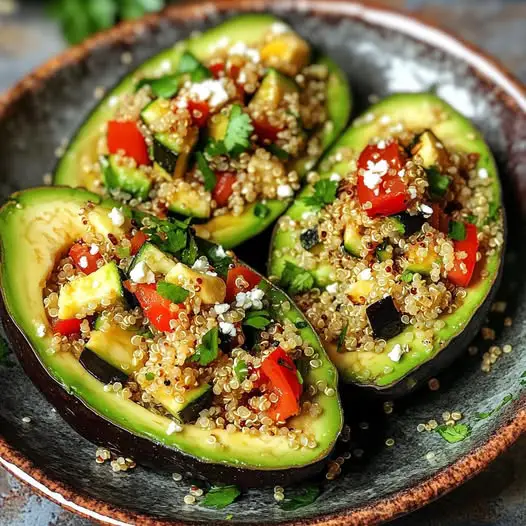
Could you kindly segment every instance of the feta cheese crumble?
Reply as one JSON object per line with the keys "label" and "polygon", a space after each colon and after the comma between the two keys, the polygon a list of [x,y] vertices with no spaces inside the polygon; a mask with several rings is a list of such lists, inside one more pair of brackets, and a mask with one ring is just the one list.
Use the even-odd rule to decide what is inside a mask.
{"label": "feta cheese crumble", "polygon": [[133,282],[141,284],[148,284],[155,283],[155,275],[149,267],[145,261],[141,261],[130,271],[130,278]]}
{"label": "feta cheese crumble", "polygon": [[215,314],[221,315],[225,313],[230,309],[230,305],[226,303],[222,303],[224,304],[216,304],[214,307],[214,311],[217,313]]}
{"label": "feta cheese crumble", "polygon": [[237,56],[241,56],[249,58],[252,62],[257,63],[260,61],[260,55],[258,50],[253,48],[249,48],[244,42],[238,41],[230,48],[228,54],[231,56],[235,55]]}
{"label": "feta cheese crumble", "polygon": [[46,327],[44,324],[40,324],[37,326],[36,333],[37,331],[37,336],[41,338],[45,336],[46,334]]}
{"label": "feta cheese crumble", "polygon": [[332,173],[330,177],[330,181],[337,182],[339,182],[341,180],[341,176],[337,173]]}
{"label": "feta cheese crumble", "polygon": [[420,210],[425,217],[429,217],[433,214],[433,210],[430,206],[425,204],[421,204],[419,208],[420,208]]}
{"label": "feta cheese crumble", "polygon": [[489,174],[486,168],[480,168],[478,171],[478,176],[482,179],[487,179],[489,176]]}
{"label": "feta cheese crumble", "polygon": [[293,196],[294,192],[291,186],[287,184],[281,184],[283,185],[279,185],[277,189],[277,193],[278,197],[283,198],[288,198]]}
{"label": "feta cheese crumble", "polygon": [[179,433],[180,432],[183,430],[183,427],[179,424],[173,421],[171,421],[166,430],[166,434],[168,435],[172,435],[175,432]]}
{"label": "feta cheese crumble", "polygon": [[192,98],[196,98],[201,101],[208,101],[211,107],[216,107],[228,101],[229,97],[224,87],[222,80],[207,79],[199,83],[192,84],[190,88],[190,95]]}
{"label": "feta cheese crumble", "polygon": [[215,250],[215,255],[220,258],[224,258],[228,256],[227,255],[222,245],[217,245],[216,249]]}
{"label": "feta cheese crumble", "polygon": [[236,335],[236,331],[235,325],[229,322],[224,322],[220,321],[219,324],[220,331],[224,334],[232,337]]}
{"label": "feta cheese crumble", "polygon": [[273,34],[281,34],[286,33],[290,31],[290,27],[286,24],[282,22],[275,22],[271,25],[270,29]]}
{"label": "feta cheese crumble", "polygon": [[99,249],[98,245],[94,244],[91,244],[90,249],[90,251],[89,251],[91,255],[95,255],[99,253]]}
{"label": "feta cheese crumble", "polygon": [[394,362],[399,362],[403,354],[403,350],[400,344],[395,344],[392,349],[388,354],[388,357]]}
{"label": "feta cheese crumble", "polygon": [[82,269],[86,269],[88,266],[88,261],[86,256],[81,256],[78,263],[79,265]]}
{"label": "feta cheese crumble", "polygon": [[331,294],[336,294],[338,290],[338,283],[333,283],[326,286],[326,291]]}
{"label": "feta cheese crumble", "polygon": [[208,270],[210,266],[208,260],[205,256],[201,256],[196,260],[192,266],[192,269],[197,271],[201,273],[206,273]]}
{"label": "feta cheese crumble", "polygon": [[125,217],[122,211],[122,209],[114,207],[108,215],[112,222],[115,226],[119,227],[123,225],[125,221]]}
{"label": "feta cheese crumble", "polygon": [[373,161],[367,161],[367,168],[364,173],[364,185],[370,189],[375,189],[379,184],[384,176],[388,173],[389,167],[388,163],[384,158],[376,163]]}
{"label": "feta cheese crumble", "polygon": [[247,310],[253,307],[257,310],[262,309],[263,305],[262,300],[265,294],[264,291],[258,288],[255,288],[247,292],[239,292],[236,296],[236,306]]}
{"label": "feta cheese crumble", "polygon": [[372,278],[372,274],[371,269],[367,268],[363,270],[357,276],[359,280],[371,280]]}

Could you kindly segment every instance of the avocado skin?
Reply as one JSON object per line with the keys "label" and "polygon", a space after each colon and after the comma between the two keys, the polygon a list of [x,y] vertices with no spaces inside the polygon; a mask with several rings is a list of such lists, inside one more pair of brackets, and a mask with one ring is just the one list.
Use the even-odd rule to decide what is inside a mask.
{"label": "avocado skin", "polygon": [[207,463],[182,452],[174,450],[148,439],[137,436],[121,428],[95,413],[72,394],[70,394],[50,376],[27,340],[9,316],[2,295],[0,295],[0,317],[7,337],[24,371],[45,397],[57,410],[60,415],[75,431],[94,444],[103,444],[114,453],[124,453],[142,465],[171,473],[178,472],[190,478],[198,478],[212,483],[235,484],[242,488],[252,488],[294,484],[318,474],[326,464],[326,459],[299,468],[276,470],[259,470],[243,469],[215,463]]}

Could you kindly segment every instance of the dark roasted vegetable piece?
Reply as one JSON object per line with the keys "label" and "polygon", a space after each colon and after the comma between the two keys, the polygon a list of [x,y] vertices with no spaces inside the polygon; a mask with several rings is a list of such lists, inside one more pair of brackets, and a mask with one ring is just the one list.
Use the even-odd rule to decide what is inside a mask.
{"label": "dark roasted vegetable piece", "polygon": [[168,174],[173,175],[177,164],[178,156],[170,149],[154,138],[152,143],[151,150],[151,156]]}
{"label": "dark roasted vegetable piece", "polygon": [[105,361],[88,349],[86,347],[81,354],[79,360],[86,370],[96,378],[105,384],[119,382],[123,383],[127,381],[128,376]]}
{"label": "dark roasted vegetable piece", "polygon": [[369,321],[375,338],[379,338],[388,340],[399,334],[403,329],[403,325],[401,321],[401,315],[395,306],[391,296],[388,296],[368,306],[366,310]]}
{"label": "dark roasted vegetable piece", "polygon": [[309,250],[315,246],[320,242],[317,228],[312,228],[304,231],[300,236],[300,241],[302,246],[305,250]]}
{"label": "dark roasted vegetable piece", "polygon": [[408,237],[417,232],[418,232],[426,221],[426,220],[423,216],[419,214],[415,215],[411,215],[405,212],[395,216],[396,218],[403,227],[404,231],[404,236]]}

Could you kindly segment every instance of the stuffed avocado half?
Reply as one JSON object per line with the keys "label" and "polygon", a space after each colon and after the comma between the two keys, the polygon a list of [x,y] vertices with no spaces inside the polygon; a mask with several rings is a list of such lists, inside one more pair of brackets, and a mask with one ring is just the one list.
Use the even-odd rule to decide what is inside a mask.
{"label": "stuffed avocado half", "polygon": [[182,42],[148,60],[111,90],[80,129],[57,166],[54,184],[80,187],[107,195],[160,216],[172,215],[193,217],[199,224],[197,235],[231,248],[260,233],[282,214],[299,188],[302,175],[312,166],[346,126],[351,104],[348,82],[339,67],[327,57],[317,57],[307,42],[279,19],[262,13],[235,17],[210,30]]}
{"label": "stuffed avocado half", "polygon": [[160,219],[117,205],[85,190],[58,187],[38,188],[14,194],[0,212],[2,258],[1,279],[4,304],[18,330],[12,327],[8,333],[26,370],[74,428],[93,441],[119,449],[141,462],[168,469],[192,471],[194,476],[251,486],[293,482],[318,471],[334,445],[342,425],[342,413],[337,391],[337,373],[308,322],[285,294],[219,246],[194,237],[187,223]]}
{"label": "stuffed avocado half", "polygon": [[331,358],[344,380],[391,394],[404,394],[448,364],[464,349],[483,323],[500,277],[504,247],[504,213],[495,161],[483,138],[470,122],[437,96],[429,93],[393,94],[372,107],[355,121],[321,162],[318,172],[307,175],[310,182],[276,226],[270,254],[269,274],[278,278],[317,330]]}

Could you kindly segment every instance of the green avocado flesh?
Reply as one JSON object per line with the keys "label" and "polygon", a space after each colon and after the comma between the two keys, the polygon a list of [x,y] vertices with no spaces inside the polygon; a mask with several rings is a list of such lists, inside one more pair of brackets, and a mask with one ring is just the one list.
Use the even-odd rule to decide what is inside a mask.
{"label": "green avocado flesh", "polygon": [[[432,131],[450,152],[477,153],[480,157],[476,168],[487,170],[494,202],[498,211],[502,207],[500,183],[495,162],[492,154],[479,131],[467,119],[438,97],[429,93],[403,93],[390,96],[373,106],[353,123],[321,161],[319,171],[322,178],[328,178],[332,174],[337,173],[343,176],[349,171],[346,162],[334,162],[330,165],[329,159],[343,149],[352,151],[353,157],[357,157],[370,141],[391,135],[389,128],[398,123],[403,124],[404,129],[420,133],[427,129]],[[336,342],[324,342],[327,351],[345,381],[379,389],[391,387],[446,348],[451,341],[465,329],[490,292],[498,276],[502,257],[502,250],[498,251],[478,263],[473,277],[467,289],[467,296],[461,306],[451,314],[441,315],[446,325],[435,333],[434,343],[429,345],[414,337],[413,328],[408,327],[397,336],[389,340],[383,352],[356,351],[352,352],[337,352]],[[300,266],[301,262],[293,260],[288,249],[294,244],[292,233],[278,224],[274,232],[269,261],[269,275],[280,277],[288,260]],[[312,192],[312,187],[308,186],[303,189],[287,212],[285,219],[299,220],[309,208],[301,199]],[[324,287],[335,281],[335,270],[327,265],[311,270],[317,286]],[[408,344],[410,350],[396,363],[387,356],[396,344]],[[489,274],[485,279],[480,276],[483,270]],[[348,245],[352,251],[353,246],[350,239]],[[274,252],[279,250],[279,258]]]}
{"label": "green avocado flesh", "polygon": [[[0,212],[1,252],[1,282],[4,299],[9,314],[30,343],[40,361],[51,377],[101,417],[134,434],[192,456],[204,462],[222,464],[242,468],[264,470],[298,468],[320,461],[330,452],[339,434],[342,424],[342,411],[337,394],[331,397],[319,392],[313,400],[320,404],[322,411],[318,417],[303,415],[290,419],[288,426],[307,430],[314,435],[318,445],[314,448],[290,449],[285,437],[255,437],[240,432],[228,433],[223,430],[205,430],[195,425],[185,424],[182,431],[168,434],[167,430],[172,421],[114,393],[105,391],[104,384],[91,375],[70,352],[47,353],[51,343],[52,333],[43,303],[43,288],[58,259],[87,232],[78,211],[91,201],[95,206],[88,216],[93,225],[102,225],[102,232],[106,232],[108,211],[114,205],[86,190],[63,187],[33,189],[14,194]],[[338,374],[324,351],[313,329],[308,325],[300,331],[302,338],[319,353],[320,368],[309,367],[309,358],[298,359],[298,365],[304,373],[304,389],[321,381],[337,390]],[[304,322],[304,317],[285,294],[265,280],[266,296],[272,304],[272,314],[278,321],[286,318],[294,322]],[[122,370],[127,358],[125,345],[121,345],[114,361]],[[212,432],[221,446],[210,444],[207,440]],[[140,257],[151,261],[155,254],[143,252]],[[47,328],[45,337],[39,336],[41,325]],[[100,349],[100,339],[91,343],[93,348]],[[162,260],[158,263],[169,269],[170,261]],[[292,308],[286,310],[281,306],[288,301]]]}
{"label": "green avocado flesh", "polygon": [[[95,176],[82,170],[82,166],[93,163],[97,158],[97,144],[104,132],[105,123],[111,120],[115,110],[113,106],[115,97],[134,92],[137,78],[154,78],[175,73],[183,52],[191,52],[199,61],[206,61],[214,52],[219,42],[226,37],[233,42],[242,41],[248,46],[258,43],[278,19],[268,14],[248,14],[235,17],[204,33],[181,42],[151,58],[122,80],[102,101],[94,110],[76,134],[63,157],[58,163],[54,177],[54,184],[85,188],[91,191],[100,192],[101,188]],[[270,212],[263,217],[254,217],[249,208],[240,216],[228,215],[214,218],[202,225],[200,229],[203,236],[228,248],[232,248],[262,232],[278,218],[290,204],[290,200],[276,200],[266,202]],[[329,70],[327,105],[329,118],[325,126],[320,132],[322,145],[324,149],[334,142],[343,130],[349,118],[351,106],[351,97],[348,82],[344,74],[334,62],[324,56],[315,62],[325,64]],[[309,167],[313,166],[317,159],[308,156],[295,162],[289,169],[295,169],[303,175]],[[143,185],[138,189],[133,186],[124,190],[143,198],[148,191]],[[181,210],[178,206],[172,207],[172,211],[189,215],[187,210]]]}

